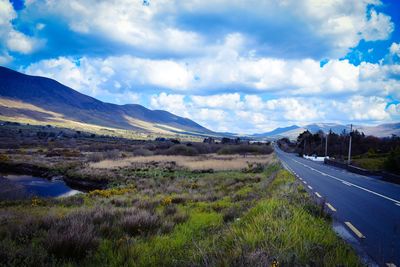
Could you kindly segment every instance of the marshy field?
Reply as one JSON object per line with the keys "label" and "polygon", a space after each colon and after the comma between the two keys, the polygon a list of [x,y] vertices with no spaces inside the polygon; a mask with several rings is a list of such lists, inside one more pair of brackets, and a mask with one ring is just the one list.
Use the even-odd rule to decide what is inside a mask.
{"label": "marshy field", "polygon": [[[303,186],[277,160],[270,144],[182,142],[178,140],[145,141],[106,137],[48,127],[12,125],[0,126],[0,160],[2,189],[0,193],[0,266],[362,266],[354,250],[332,230],[330,217],[322,200],[318,201],[310,196]],[[44,197],[32,193],[6,177],[10,175],[29,175],[47,180],[56,178],[79,193],[64,197]]]}

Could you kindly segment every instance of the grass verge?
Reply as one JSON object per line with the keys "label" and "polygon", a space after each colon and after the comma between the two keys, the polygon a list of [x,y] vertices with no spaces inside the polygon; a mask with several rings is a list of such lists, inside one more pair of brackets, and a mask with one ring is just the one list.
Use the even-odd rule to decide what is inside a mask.
{"label": "grass verge", "polygon": [[[251,173],[239,171],[224,171],[212,173],[193,173],[179,172],[173,174],[161,170],[155,175],[142,170],[141,177],[117,188],[100,191],[90,194],[59,200],[41,200],[36,206],[27,200],[16,203],[2,203],[0,211],[0,265],[7,266],[183,266],[270,266],[277,263],[282,266],[360,266],[359,260],[353,250],[332,231],[330,218],[323,211],[323,207],[316,205],[308,194],[292,175],[276,164],[270,164],[260,173]],[[66,254],[64,247],[75,248]]]}

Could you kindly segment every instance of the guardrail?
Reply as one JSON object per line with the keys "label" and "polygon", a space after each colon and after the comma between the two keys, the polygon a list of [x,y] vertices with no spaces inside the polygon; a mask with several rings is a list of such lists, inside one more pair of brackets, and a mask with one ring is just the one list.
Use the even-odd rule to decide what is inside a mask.
{"label": "guardrail", "polygon": [[379,177],[383,180],[389,182],[400,184],[400,176],[395,174],[390,173],[383,171],[372,171],[357,167],[357,166],[350,165],[340,162],[329,159],[325,159],[324,162],[326,164],[345,169],[351,172],[363,175],[375,177]]}

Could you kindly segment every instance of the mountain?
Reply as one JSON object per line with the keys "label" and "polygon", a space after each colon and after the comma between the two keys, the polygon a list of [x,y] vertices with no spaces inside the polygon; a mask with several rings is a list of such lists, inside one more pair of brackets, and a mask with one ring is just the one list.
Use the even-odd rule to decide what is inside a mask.
{"label": "mountain", "polygon": [[264,133],[254,134],[253,133],[252,137],[267,137],[276,136],[286,132],[300,128],[300,127],[296,125],[291,125],[293,126],[285,127],[280,128],[282,127],[277,128],[272,131]]}
{"label": "mountain", "polygon": [[151,110],[137,104],[117,105],[103,102],[78,92],[54,80],[42,77],[26,75],[4,67],[0,67],[0,119],[5,120],[10,118],[28,121],[41,122],[48,124],[56,123],[62,125],[83,125],[85,127],[104,127],[112,129],[134,130],[143,133],[178,134],[201,135],[213,135],[215,133],[189,119],[178,116],[163,110]]}
{"label": "mountain", "polygon": [[[350,130],[350,125],[344,125],[333,123],[315,123],[300,127],[296,125],[293,125],[288,127],[278,128],[272,131],[265,133],[252,135],[252,137],[259,138],[266,138],[275,139],[279,138],[286,137],[290,139],[296,139],[299,134],[307,130],[311,132],[311,133],[315,133],[319,131],[328,132],[331,130],[336,133],[339,134],[344,131],[349,132]],[[362,132],[366,135],[373,135],[379,137],[385,137],[390,136],[393,134],[400,136],[400,123],[388,123],[374,126],[357,125],[353,125],[353,129],[357,129],[358,131]]]}
{"label": "mountain", "polygon": [[382,124],[375,126],[356,126],[357,131],[363,132],[368,135],[381,136],[390,136],[394,134],[398,136],[400,136],[400,122],[396,123],[392,123]]}

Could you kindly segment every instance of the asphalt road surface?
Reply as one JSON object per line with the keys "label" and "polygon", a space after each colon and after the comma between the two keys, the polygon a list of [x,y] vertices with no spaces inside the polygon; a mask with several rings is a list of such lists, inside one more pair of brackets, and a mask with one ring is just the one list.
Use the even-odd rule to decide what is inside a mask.
{"label": "asphalt road surface", "polygon": [[358,241],[363,250],[377,263],[381,266],[400,266],[400,186],[373,178],[348,172],[345,170],[325,164],[320,162],[316,162],[299,157],[295,154],[282,152],[279,148],[275,148],[276,153],[281,160],[296,176],[303,183],[307,190],[317,198],[326,201],[325,205],[328,211],[332,214],[336,221],[340,222]]}

